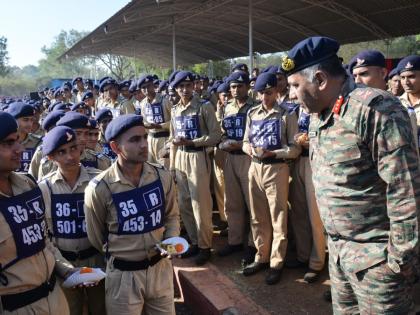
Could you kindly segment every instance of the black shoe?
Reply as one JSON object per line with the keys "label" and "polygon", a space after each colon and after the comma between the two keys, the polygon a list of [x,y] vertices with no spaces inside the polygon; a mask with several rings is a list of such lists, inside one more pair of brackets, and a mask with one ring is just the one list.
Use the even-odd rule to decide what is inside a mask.
{"label": "black shoe", "polygon": [[326,302],[330,302],[330,303],[332,302],[331,289],[328,290],[323,293],[323,298]]}
{"label": "black shoe", "polygon": [[248,265],[255,261],[255,255],[257,251],[255,247],[249,246],[247,246],[244,251],[244,254],[242,258],[241,263],[242,267],[244,268]]}
{"label": "black shoe", "polygon": [[217,250],[217,255],[221,257],[224,257],[229,255],[235,252],[241,251],[243,249],[242,244],[236,245],[229,245],[229,244],[227,245],[218,251]]}
{"label": "black shoe", "polygon": [[243,270],[243,275],[245,276],[249,276],[254,274],[269,267],[269,263],[267,263],[253,262],[245,267]]}
{"label": "black shoe", "polygon": [[266,284],[271,285],[276,284],[281,279],[282,271],[284,269],[278,269],[270,268],[270,269],[267,275],[265,280]]}
{"label": "black shoe", "polygon": [[180,258],[187,258],[195,256],[199,253],[199,249],[197,245],[190,245],[189,249],[184,253],[180,255]]}
{"label": "black shoe", "polygon": [[292,260],[286,260],[285,264],[284,264],[286,268],[301,268],[308,267],[308,263],[302,262],[296,259]]}
{"label": "black shoe", "polygon": [[202,249],[200,248],[197,256],[195,259],[195,264],[198,266],[204,265],[206,262],[210,260],[211,254],[211,250],[210,248],[206,249]]}
{"label": "black shoe", "polygon": [[221,236],[219,237],[228,237],[229,228],[224,228],[226,229],[221,230],[219,235]]}
{"label": "black shoe", "polygon": [[316,271],[311,269],[308,269],[304,276],[303,280],[307,283],[313,283],[317,281],[318,280],[320,271]]}
{"label": "black shoe", "polygon": [[224,230],[228,228],[228,223],[225,221],[220,221],[214,228],[215,231],[220,231]]}

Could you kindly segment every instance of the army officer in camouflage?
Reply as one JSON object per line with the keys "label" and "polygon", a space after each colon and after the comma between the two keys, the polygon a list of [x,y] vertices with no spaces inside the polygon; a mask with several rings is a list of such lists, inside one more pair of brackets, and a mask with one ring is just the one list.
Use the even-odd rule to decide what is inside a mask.
{"label": "army officer in camouflage", "polygon": [[358,88],[349,80],[336,54],[340,46],[335,40],[323,37],[311,37],[297,44],[283,61],[282,66],[287,73],[291,90],[297,97],[299,101],[312,115],[309,131],[311,160],[315,190],[322,220],[328,236],[329,265],[332,288],[333,309],[335,314],[408,314],[412,309],[413,304],[411,292],[418,242],[418,221],[416,209],[420,206],[419,175],[415,143],[408,113],[394,97],[385,91],[366,87]]}

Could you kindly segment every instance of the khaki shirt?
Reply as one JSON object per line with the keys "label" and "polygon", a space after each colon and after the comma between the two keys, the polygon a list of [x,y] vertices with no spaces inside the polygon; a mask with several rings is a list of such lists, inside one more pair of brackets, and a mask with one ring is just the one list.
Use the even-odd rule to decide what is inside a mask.
{"label": "khaki shirt", "polygon": [[33,156],[30,164],[28,173],[32,175],[34,178],[38,180],[38,176],[41,163],[43,157],[42,148],[42,144],[38,146]]}
{"label": "khaki shirt", "polygon": [[[178,205],[176,199],[175,185],[169,172],[161,168],[153,166],[148,163],[143,163],[143,169],[138,186],[132,185],[130,181],[125,178],[118,165],[118,163],[114,163],[110,168],[91,181],[85,191],[85,212],[88,237],[93,246],[99,250],[104,251],[104,243],[107,239],[108,248],[108,252],[114,257],[125,260],[134,261],[139,261],[153,256],[157,254],[154,246],[158,243],[167,238],[179,235],[180,225]],[[115,234],[118,230],[118,223],[117,210],[113,201],[111,193],[118,193],[132,190],[138,187],[141,187],[156,181],[160,176],[165,198],[165,223],[163,227],[144,234],[126,235],[119,235]]]}
{"label": "khaki shirt", "polygon": [[293,159],[298,157],[301,152],[300,146],[296,145],[294,141],[294,136],[298,133],[297,114],[288,115],[287,111],[280,107],[277,102],[272,109],[268,111],[264,108],[262,104],[258,105],[249,111],[248,113],[244,138],[243,143],[243,151],[248,155],[252,146],[249,140],[251,124],[253,120],[267,120],[276,119],[280,121],[281,137],[281,148],[273,151],[276,155],[275,158],[280,159]]}
{"label": "khaki shirt", "polygon": [[113,113],[114,118],[124,114],[135,113],[134,102],[133,104],[134,97],[129,100],[119,97],[114,101],[110,100],[103,100],[102,105],[101,103],[101,108],[109,108]]}
{"label": "khaki shirt", "polygon": [[[203,101],[196,97],[193,97],[189,103],[184,106],[181,101],[172,108],[171,118],[170,137],[169,141],[172,142],[172,140],[176,138],[175,125],[176,117],[181,116],[189,116],[198,115],[199,123],[199,128],[201,133],[201,137],[192,140],[195,147],[204,147],[202,146],[211,147],[217,145],[221,138],[221,130],[220,125],[216,118],[215,112],[213,106],[209,103]],[[175,161],[175,156],[178,148],[174,145],[171,145],[170,164],[170,169],[174,169]]]}
{"label": "khaki shirt", "polygon": [[418,134],[418,128],[420,128],[420,99],[417,103],[413,104],[412,105],[408,97],[408,93],[405,93],[399,97],[401,104],[406,108],[411,110],[408,110],[408,111],[410,118],[410,120],[412,127],[415,136],[416,146],[419,147],[419,144],[420,140]]}
{"label": "khaki shirt", "polygon": [[[110,166],[112,162],[109,158],[102,154],[89,149],[85,149],[81,154],[80,161],[97,161],[97,169],[102,170],[106,170]],[[45,176],[54,171],[57,170],[57,165],[46,157],[43,157],[40,162],[40,166],[38,170],[38,177],[37,175],[38,180],[43,179]]]}
{"label": "khaki shirt", "polygon": [[121,103],[120,108],[121,114],[133,114],[135,113],[134,100],[135,100],[134,97],[129,98],[131,99],[121,98],[120,105]]}
{"label": "khaki shirt", "polygon": [[[162,96],[161,94],[157,93],[155,97],[151,103],[152,104],[160,103],[162,108],[163,113],[163,118],[164,122],[160,123],[161,129],[149,129],[150,132],[153,133],[165,131],[169,131],[170,126],[171,114],[171,105],[168,99]],[[147,126],[154,122],[151,120],[149,121],[147,116],[146,115],[146,105],[150,104],[147,97],[145,97],[140,103],[140,105],[141,113],[144,118],[144,122],[145,126]]]}
{"label": "khaki shirt", "polygon": [[[9,282],[7,286],[0,285],[0,295],[11,294],[29,290],[39,286],[48,280],[55,268],[59,275],[63,276],[73,266],[64,259],[59,252],[46,237],[46,247],[41,251],[36,254],[21,260],[3,271]],[[2,214],[0,212],[0,265],[6,265],[17,257],[16,247],[12,232],[9,225]],[[13,195],[18,195],[31,190],[36,187],[36,184],[26,176],[12,172],[9,177],[12,187]],[[11,197],[1,192],[0,193],[0,198]]]}
{"label": "khaki shirt", "polygon": [[238,101],[235,99],[230,100],[226,106],[222,109],[217,110],[217,115],[222,127],[223,133],[222,137],[222,141],[228,140],[225,132],[223,129],[223,119],[230,116],[235,115],[239,113],[246,114],[252,108],[258,104],[250,97],[248,97],[245,103],[242,107],[239,107]]}
{"label": "khaki shirt", "polygon": [[32,149],[38,147],[42,141],[42,137],[40,136],[38,136],[32,133],[29,133],[25,139],[20,143],[23,145],[25,149]]}
{"label": "khaki shirt", "polygon": [[[43,178],[39,185],[43,195],[45,205],[47,226],[48,226],[49,231],[53,232],[53,224],[51,211],[51,193],[56,194],[70,194],[83,193],[88,185],[89,181],[100,173],[100,170],[92,168],[87,168],[81,165],[79,177],[73,189],[69,186],[59,170],[54,171]],[[52,242],[60,249],[66,251],[78,252],[90,248],[91,245],[87,237],[86,238],[74,239],[61,238],[53,237]]]}

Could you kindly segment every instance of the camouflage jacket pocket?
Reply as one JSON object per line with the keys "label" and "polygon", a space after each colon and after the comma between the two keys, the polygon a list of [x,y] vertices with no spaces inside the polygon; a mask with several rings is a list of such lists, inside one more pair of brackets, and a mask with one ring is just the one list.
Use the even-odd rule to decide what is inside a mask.
{"label": "camouflage jacket pocket", "polygon": [[348,163],[357,160],[361,158],[361,152],[357,144],[353,144],[351,145],[341,146],[337,146],[329,149],[328,151],[327,149],[326,159],[327,163],[331,165],[341,163]]}

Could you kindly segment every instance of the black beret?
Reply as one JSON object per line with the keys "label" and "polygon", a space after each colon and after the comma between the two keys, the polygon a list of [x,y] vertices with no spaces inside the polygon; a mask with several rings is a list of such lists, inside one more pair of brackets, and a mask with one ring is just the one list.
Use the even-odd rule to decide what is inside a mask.
{"label": "black beret", "polygon": [[399,62],[397,66],[399,73],[402,73],[406,71],[419,71],[420,69],[420,56],[416,55],[411,55],[404,58]]}
{"label": "black beret", "polygon": [[243,71],[234,71],[236,72],[232,72],[228,78],[226,80],[227,83],[238,83],[249,84],[249,78],[247,73]]}
{"label": "black beret", "polygon": [[42,152],[44,156],[52,153],[61,147],[61,146],[76,140],[76,136],[75,132],[71,128],[64,126],[57,126],[47,133],[43,139],[42,148]]}
{"label": "black beret", "polygon": [[175,77],[171,83],[171,84],[175,89],[182,81],[193,82],[194,80],[194,76],[191,72],[187,71],[181,71],[177,73]]}
{"label": "black beret", "polygon": [[350,61],[348,66],[349,68],[349,72],[352,73],[353,69],[361,67],[375,66],[384,68],[386,67],[386,63],[384,55],[380,52],[376,50],[364,50],[355,55]]}
{"label": "black beret", "polygon": [[125,114],[127,115],[122,115],[112,120],[107,127],[105,134],[106,141],[109,142],[113,140],[126,131],[131,128],[137,126],[143,126],[143,120],[142,116],[134,114]]}
{"label": "black beret", "polygon": [[95,116],[95,120],[99,122],[101,122],[101,120],[108,117],[113,118],[113,115],[111,110],[107,108],[102,108],[96,112]]}
{"label": "black beret", "polygon": [[48,131],[55,126],[58,120],[65,115],[65,111],[63,110],[55,110],[51,112],[45,117],[45,118],[42,123],[42,128],[47,131]]}

